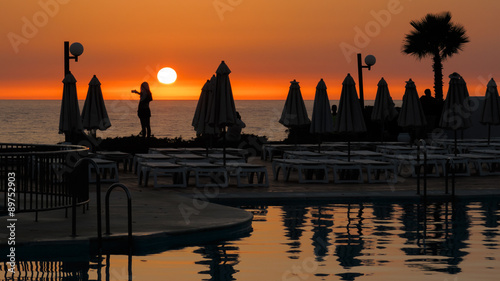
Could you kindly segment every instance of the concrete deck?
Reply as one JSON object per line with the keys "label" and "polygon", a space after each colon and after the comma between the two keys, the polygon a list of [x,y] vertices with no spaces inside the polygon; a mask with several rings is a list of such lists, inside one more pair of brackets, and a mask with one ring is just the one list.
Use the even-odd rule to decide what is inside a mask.
{"label": "concrete deck", "polygon": [[[396,184],[319,184],[299,184],[293,175],[287,183],[281,179],[275,181],[272,174],[271,163],[262,161],[258,158],[250,158],[249,163],[265,164],[268,168],[270,187],[251,187],[239,188],[234,185],[235,179],[231,178],[229,187],[195,188],[193,181],[188,188],[153,188],[151,180],[148,187],[139,186],[136,173],[122,171],[120,167],[120,182],[126,185],[130,190],[132,197],[133,246],[134,254],[146,254],[160,252],[170,248],[223,240],[244,236],[251,232],[252,215],[243,210],[206,202],[208,201],[236,205],[241,203],[248,204],[279,203],[297,200],[326,200],[330,202],[354,200],[421,200],[423,192],[423,180],[421,180],[421,195],[416,195],[417,179],[400,177]],[[15,235],[17,257],[35,258],[39,255],[45,257],[48,249],[60,257],[70,256],[76,252],[87,252],[89,248],[95,250],[97,233],[97,216],[95,194],[94,186],[89,210],[83,213],[80,206],[77,211],[77,237],[71,237],[71,226],[70,211],[66,219],[64,210],[40,212],[36,223],[34,213],[17,213]],[[127,252],[127,213],[125,193],[116,189],[111,196],[111,235],[103,235],[105,245],[104,249],[110,252]],[[471,177],[456,177],[456,197],[467,198],[489,196],[500,196],[500,176]],[[445,194],[445,178],[428,178],[427,183],[427,193],[430,198],[448,198],[452,195]],[[0,255],[5,259],[9,249],[7,242],[8,235],[7,231],[1,231]],[[105,233],[104,193],[111,184],[102,184],[102,229]],[[7,217],[1,217],[1,228],[6,230]]]}

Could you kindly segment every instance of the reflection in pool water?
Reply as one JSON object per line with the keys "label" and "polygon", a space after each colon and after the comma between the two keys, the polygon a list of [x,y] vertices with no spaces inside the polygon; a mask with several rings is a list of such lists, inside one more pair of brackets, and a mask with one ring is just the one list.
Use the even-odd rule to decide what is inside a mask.
{"label": "reflection in pool water", "polygon": [[[135,256],[131,258],[132,280],[360,280],[440,280],[496,280],[500,272],[499,260],[500,210],[500,199],[477,202],[432,202],[425,205],[416,203],[389,203],[379,202],[343,204],[313,204],[274,206],[246,206],[242,207],[254,213],[253,231],[249,237],[217,244],[186,248],[145,256]],[[90,280],[128,280],[128,256],[112,256],[105,259],[106,271],[98,270],[91,264],[87,274]]]}

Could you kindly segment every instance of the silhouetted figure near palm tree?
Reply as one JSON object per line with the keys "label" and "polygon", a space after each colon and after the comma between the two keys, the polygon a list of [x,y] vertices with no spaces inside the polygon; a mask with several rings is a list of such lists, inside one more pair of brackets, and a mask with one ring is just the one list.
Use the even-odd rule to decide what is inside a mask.
{"label": "silhouetted figure near palm tree", "polygon": [[436,99],[443,100],[443,76],[442,72],[443,66],[442,61],[463,49],[464,44],[470,41],[463,26],[451,22],[451,14],[447,12],[440,14],[427,14],[424,18],[419,21],[411,21],[410,23],[414,29],[410,33],[405,35],[403,50],[404,53],[416,56],[420,59],[430,56],[433,58],[434,84],[434,88]]}

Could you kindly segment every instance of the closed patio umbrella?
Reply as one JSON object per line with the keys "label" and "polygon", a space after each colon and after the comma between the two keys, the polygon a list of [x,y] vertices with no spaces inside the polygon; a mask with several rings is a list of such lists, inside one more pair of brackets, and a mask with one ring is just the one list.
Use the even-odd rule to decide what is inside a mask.
{"label": "closed patio umbrella", "polygon": [[229,75],[231,72],[229,68],[223,60],[216,71],[215,90],[212,101],[210,102],[209,125],[213,126],[216,128],[222,129],[223,133],[222,137],[223,139],[223,163],[226,164],[226,156],[225,137],[226,127],[235,124],[237,118],[235,106]]}
{"label": "closed patio umbrella", "polygon": [[[330,104],[327,92],[327,88],[325,83],[322,78],[317,85],[316,90],[311,121],[310,132],[314,134],[318,134],[320,136],[321,134],[330,133],[334,131],[333,117],[332,117]],[[318,144],[319,150],[321,143],[321,138]]]}
{"label": "closed patio umbrella", "polygon": [[215,90],[214,94],[213,99],[210,106],[209,124],[210,124],[216,127],[223,128],[232,124],[236,123],[236,111],[235,106],[229,75],[231,72],[223,60],[216,71]]}
{"label": "closed patio umbrella", "polygon": [[472,125],[471,120],[471,112],[469,102],[469,95],[465,81],[458,73],[454,73],[449,76],[450,80],[447,96],[444,102],[441,118],[439,123],[441,128],[450,129],[454,131],[455,147],[455,154],[457,154],[457,130],[469,128]]}
{"label": "closed patio umbrella", "polygon": [[402,127],[415,129],[417,128],[426,126],[427,123],[419,97],[417,92],[415,83],[410,79],[406,83],[402,106],[398,119],[398,125]]}
{"label": "closed patio umbrella", "polygon": [[481,119],[481,123],[488,125],[488,144],[490,144],[491,130],[491,125],[500,125],[500,99],[496,83],[492,77],[487,86],[487,91],[486,89],[485,99],[482,110]]}
{"label": "closed patio umbrella", "polygon": [[92,136],[96,138],[96,130],[105,130],[111,126],[110,120],[108,116],[104,101],[101,88],[101,84],[95,74],[89,83],[89,87],[86,99],[83,107],[82,114],[82,118],[83,128],[91,131]]}
{"label": "closed patio umbrella", "polygon": [[69,72],[63,80],[63,95],[61,105],[59,128],[59,134],[65,134],[65,142],[75,142],[77,135],[83,131],[83,128],[78,102],[76,86],[76,80],[72,74]]}
{"label": "closed patio umbrella", "polygon": [[299,84],[295,79],[289,83],[291,83],[285,104],[279,122],[283,125],[288,128],[297,128],[302,126],[309,125],[311,122],[307,114],[307,112],[301,92]]}
{"label": "closed patio umbrella", "polygon": [[212,134],[212,135],[216,133],[215,126],[209,126],[208,123],[209,113],[210,115],[209,106],[210,100],[213,99],[215,82],[215,76],[213,76],[211,80],[207,80],[202,89],[197,105],[194,116],[192,121],[192,125],[197,134],[197,135]]}
{"label": "closed patio umbrella", "polygon": [[[342,84],[342,89],[339,104],[338,113],[336,119],[334,130],[336,132],[348,134],[352,134],[366,132],[366,127],[362,110],[359,101],[354,81],[350,74],[347,75]],[[348,140],[348,160],[350,160],[350,137]]]}
{"label": "closed patio umbrella", "polygon": [[382,142],[383,140],[384,126],[386,122],[391,120],[397,116],[397,112],[395,108],[395,105],[391,96],[390,95],[387,82],[382,77],[377,86],[378,86],[376,96],[372,113],[371,117],[372,121],[379,122],[382,124]]}

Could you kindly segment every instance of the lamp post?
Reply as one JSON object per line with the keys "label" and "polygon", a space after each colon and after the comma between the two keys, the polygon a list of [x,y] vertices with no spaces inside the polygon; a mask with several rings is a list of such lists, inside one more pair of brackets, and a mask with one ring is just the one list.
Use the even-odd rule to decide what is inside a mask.
{"label": "lamp post", "polygon": [[[83,45],[77,42],[74,43],[70,46],[68,41],[64,41],[64,74],[65,78],[66,76],[70,71],[69,68],[69,63],[70,59],[74,59],[76,63],[78,61],[78,57],[82,54],[84,50]],[[70,52],[72,56],[70,56]]]}
{"label": "lamp post", "polygon": [[365,57],[365,61],[366,65],[362,65],[361,57],[361,53],[358,53],[357,55],[358,69],[359,85],[360,101],[362,110],[364,110],[364,101],[363,84],[362,69],[367,67],[369,71],[373,65],[376,63],[376,58],[372,55],[368,55]]}

